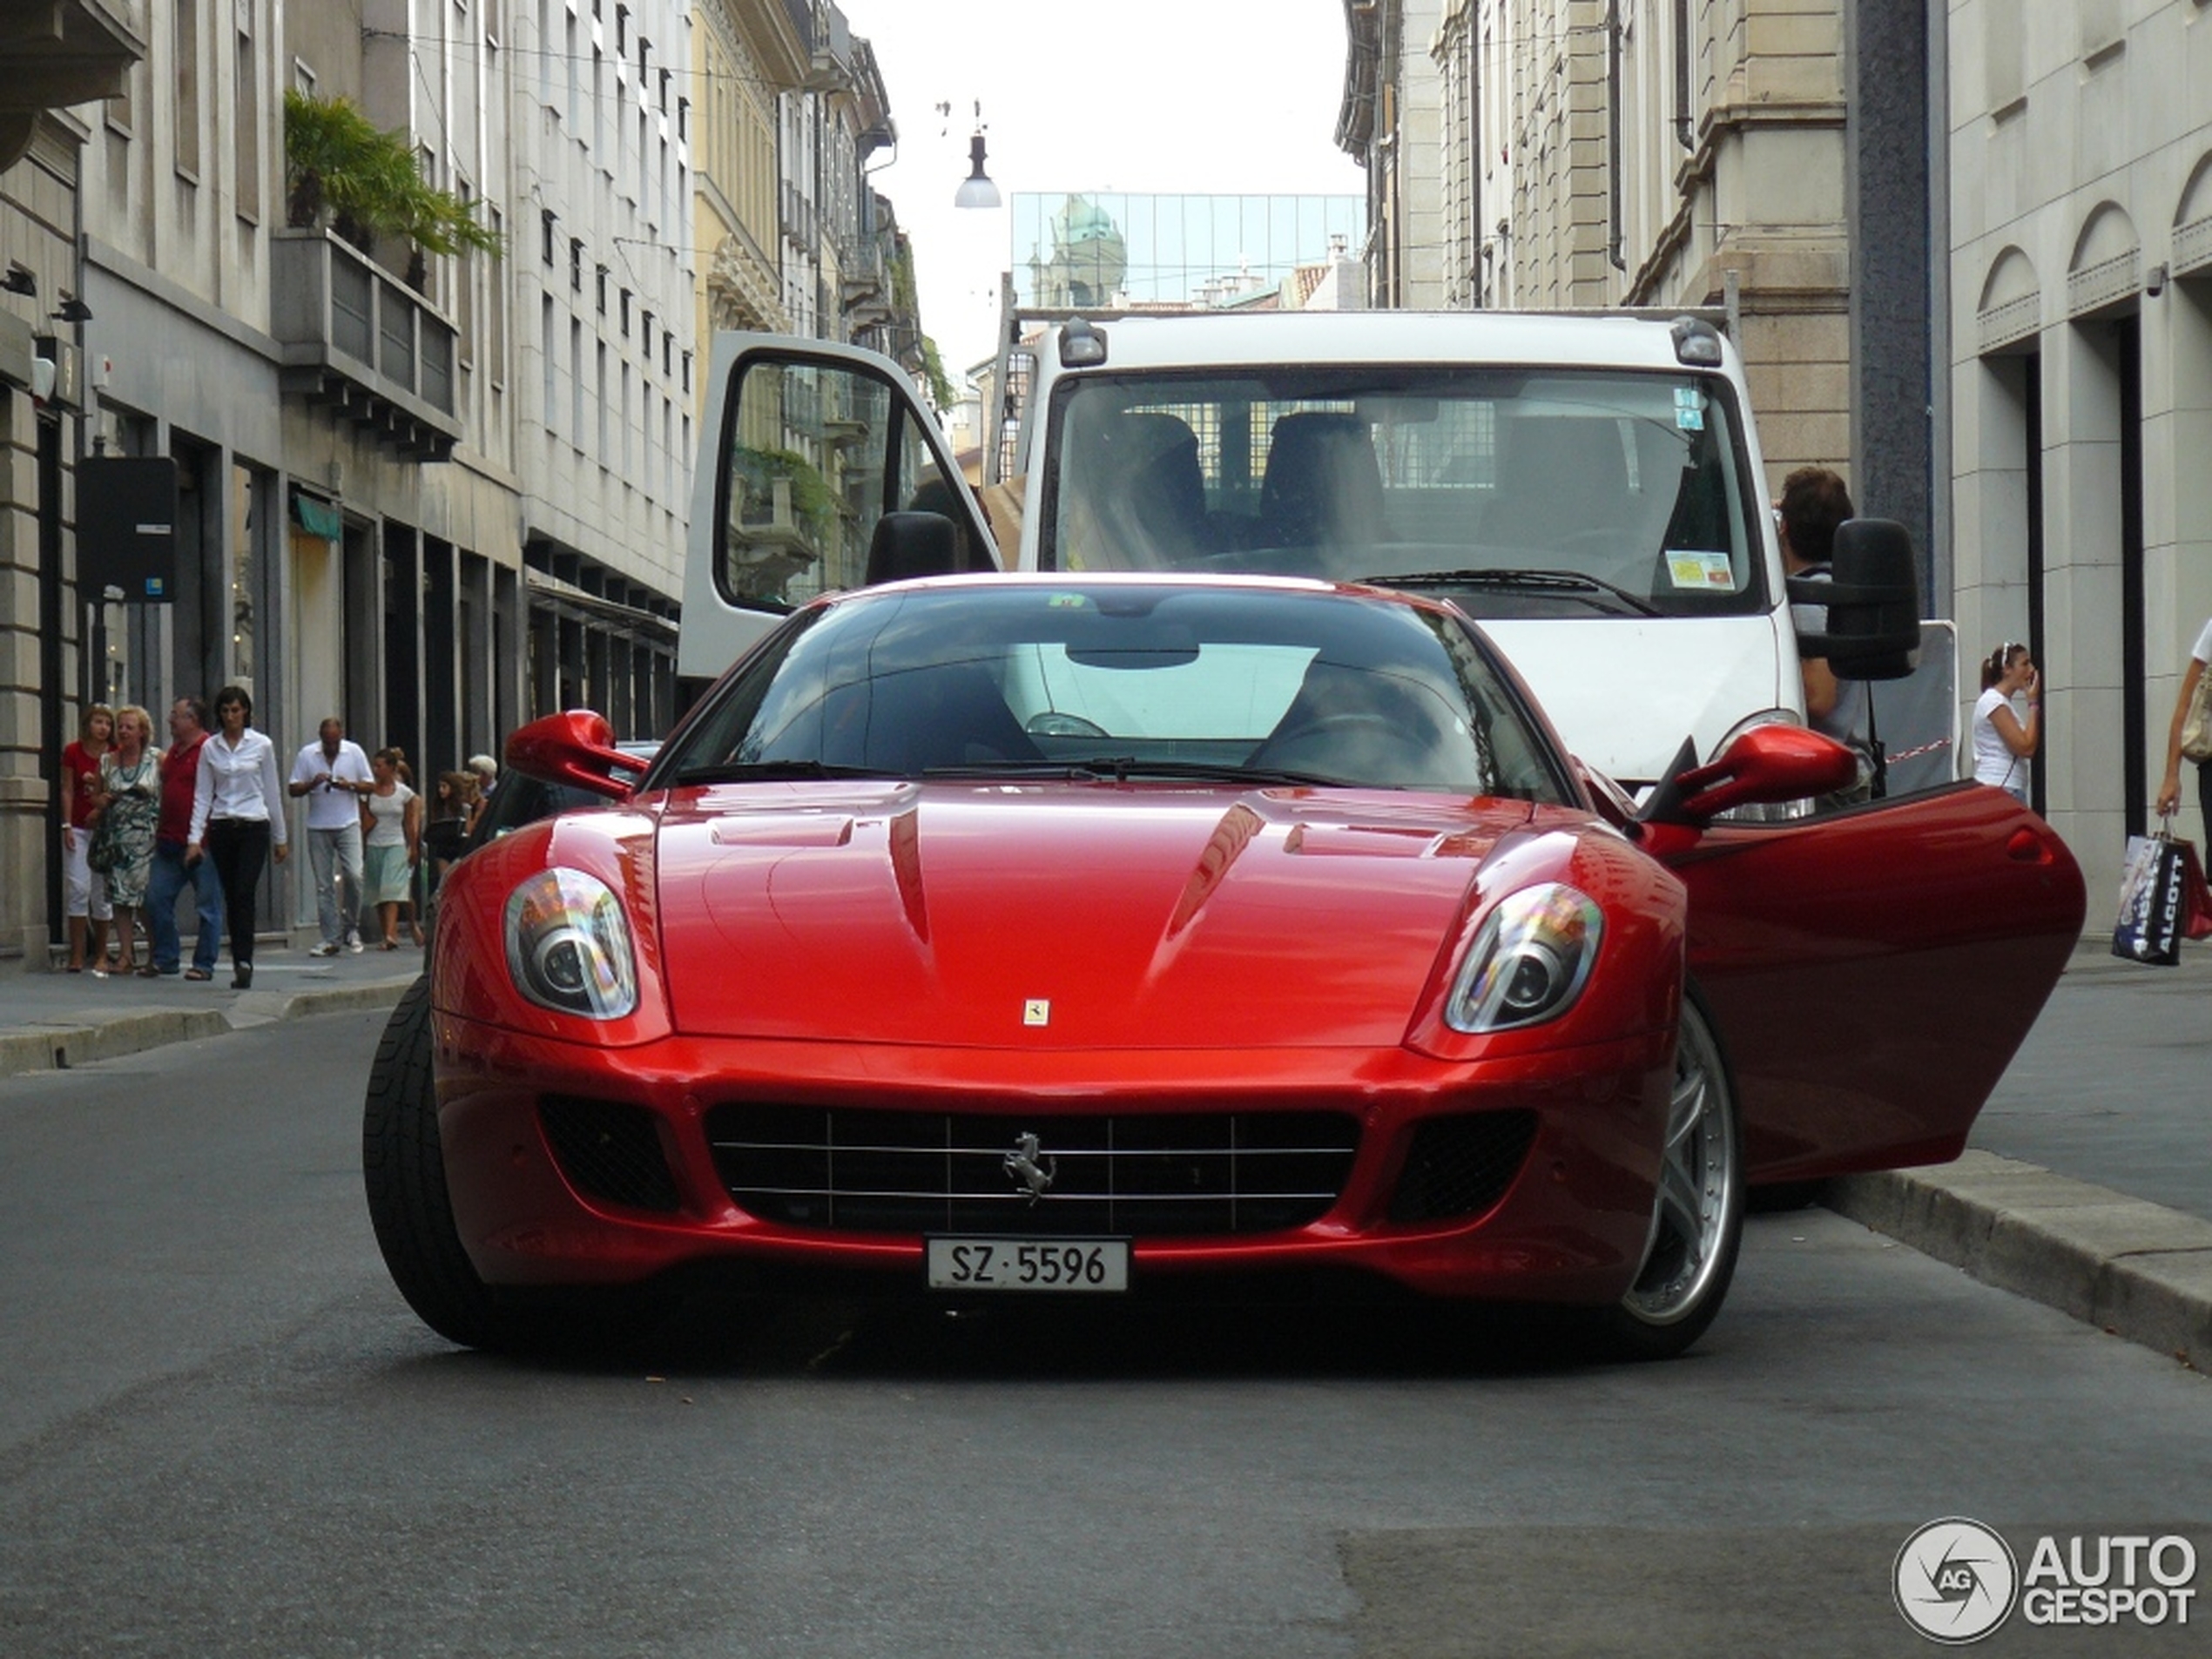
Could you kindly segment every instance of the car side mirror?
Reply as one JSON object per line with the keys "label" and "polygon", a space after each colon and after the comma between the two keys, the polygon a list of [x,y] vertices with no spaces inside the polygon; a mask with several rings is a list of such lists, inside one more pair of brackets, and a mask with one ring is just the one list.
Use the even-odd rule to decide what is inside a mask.
{"label": "car side mirror", "polygon": [[616,748],[613,730],[604,717],[587,709],[548,715],[516,729],[508,738],[505,752],[506,765],[549,784],[567,785],[616,801],[627,799],[649,761]]}
{"label": "car side mirror", "polygon": [[1902,524],[1889,520],[1854,518],[1837,527],[1828,580],[1793,576],[1785,582],[1791,603],[1825,607],[1826,630],[1798,635],[1801,657],[1825,659],[1838,678],[1856,680],[1889,680],[1907,678],[1919,641],[1918,578],[1910,536]]}
{"label": "car side mirror", "polygon": [[1808,799],[1844,788],[1858,779],[1858,759],[1848,747],[1805,727],[1770,724],[1743,732],[1712,760],[1702,765],[1684,764],[1693,758],[1686,744],[1676,764],[1656,787],[1638,816],[1644,823],[1683,825],[1701,829],[1729,810],[1749,805],[1771,805]]}

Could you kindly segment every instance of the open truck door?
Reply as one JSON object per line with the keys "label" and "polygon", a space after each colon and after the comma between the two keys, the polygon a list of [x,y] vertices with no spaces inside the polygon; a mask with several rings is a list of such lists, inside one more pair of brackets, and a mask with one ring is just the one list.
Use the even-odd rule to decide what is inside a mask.
{"label": "open truck door", "polygon": [[692,489],[678,672],[688,695],[718,676],[792,610],[822,593],[921,573],[998,568],[989,525],[934,417],[921,402],[907,372],[880,353],[840,343],[745,333],[716,335]]}

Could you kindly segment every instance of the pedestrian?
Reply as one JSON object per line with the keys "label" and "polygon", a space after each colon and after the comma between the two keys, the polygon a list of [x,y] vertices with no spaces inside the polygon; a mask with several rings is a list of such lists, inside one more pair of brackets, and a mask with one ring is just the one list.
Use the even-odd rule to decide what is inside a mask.
{"label": "pedestrian", "polygon": [[[1838,473],[1824,467],[1807,466],[1794,469],[1784,480],[1782,494],[1773,504],[1786,575],[1824,582],[1830,580],[1835,530],[1855,514],[1847,486]],[[1823,806],[1848,805],[1871,798],[1874,767],[1867,690],[1864,681],[1839,679],[1825,658],[1801,658],[1800,666],[1809,725],[1852,749],[1860,763],[1856,784],[1822,799]],[[1828,611],[1824,604],[1791,604],[1792,622],[1799,633],[1826,632]]]}
{"label": "pedestrian", "polygon": [[151,939],[145,965],[137,961],[137,918],[146,904],[160,800],[160,751],[153,745],[151,717],[143,706],[129,704],[115,711],[115,742],[101,761],[102,807],[99,835],[114,854],[105,876],[119,948],[114,970],[118,974],[153,975]]}
{"label": "pedestrian", "polygon": [[[2155,807],[2161,818],[2179,810],[2181,789],[2180,775],[2183,755],[2183,731],[2212,659],[2212,620],[2208,620],[2200,633],[2182,681],[2169,728],[2164,773]],[[2197,791],[2208,848],[2212,848],[2212,759],[2195,760]]]}
{"label": "pedestrian", "polygon": [[[2040,745],[2040,674],[2025,644],[2006,641],[1981,663],[1982,691],[1973,715],[1973,737],[1976,780],[2006,790],[2025,805],[2027,798],[2028,765]],[[2012,706],[2014,698],[2025,695],[2029,709],[2023,724]]]}
{"label": "pedestrian", "polygon": [[464,852],[480,804],[475,773],[465,770],[439,773],[423,821],[420,840],[423,851],[424,887],[435,893],[447,868]]}
{"label": "pedestrian", "polygon": [[370,757],[374,785],[360,799],[366,857],[365,883],[368,902],[376,905],[381,927],[381,949],[397,949],[397,922],[401,907],[409,903],[414,873],[420,853],[421,806],[417,794],[401,777],[406,765],[402,751],[388,746]]}
{"label": "pedestrian", "polygon": [[466,769],[475,776],[482,806],[489,806],[498,787],[498,765],[491,755],[484,753],[479,753],[469,758],[466,763]]}
{"label": "pedestrian", "polygon": [[99,797],[99,761],[112,742],[114,713],[107,705],[95,703],[83,711],[78,737],[63,749],[62,762],[65,806],[64,833],[65,905],[70,952],[66,972],[79,974],[85,968],[89,933],[92,967],[105,974],[111,908],[104,878],[90,868],[87,855]]}
{"label": "pedestrian", "polygon": [[465,844],[472,844],[487,807],[481,774],[465,767],[453,775],[458,781],[456,786],[462,806],[462,838]]}
{"label": "pedestrian", "polygon": [[358,954],[363,948],[357,927],[363,901],[363,870],[360,799],[374,784],[368,758],[360,746],[345,737],[342,722],[334,715],[321,721],[318,739],[303,746],[295,759],[288,783],[290,795],[308,798],[307,842],[317,901],[320,940],[309,954],[320,957],[335,956],[342,948]]}
{"label": "pedestrian", "polygon": [[212,981],[220,943],[225,897],[213,861],[203,859],[188,865],[185,857],[191,830],[200,748],[208,738],[209,710],[202,699],[186,695],[174,699],[167,717],[172,742],[160,760],[161,791],[147,900],[152,965],[158,975],[177,974],[181,960],[181,941],[176,916],[177,900],[188,882],[194,890],[197,927],[192,963],[183,977],[196,981]]}
{"label": "pedestrian", "polygon": [[283,792],[273,745],[267,736],[251,726],[252,698],[244,688],[233,684],[218,691],[213,705],[219,728],[200,748],[191,829],[185,855],[188,866],[206,856],[214,861],[226,899],[235,990],[252,988],[258,883],[269,858],[283,864],[288,853]]}

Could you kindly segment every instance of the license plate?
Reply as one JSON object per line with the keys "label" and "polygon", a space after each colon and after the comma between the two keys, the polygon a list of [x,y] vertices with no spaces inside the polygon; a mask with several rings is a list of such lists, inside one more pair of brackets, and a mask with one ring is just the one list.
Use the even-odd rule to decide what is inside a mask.
{"label": "license plate", "polygon": [[933,1237],[926,1240],[927,1286],[932,1290],[966,1291],[1125,1292],[1129,1287],[1129,1244],[1123,1239],[1095,1239]]}

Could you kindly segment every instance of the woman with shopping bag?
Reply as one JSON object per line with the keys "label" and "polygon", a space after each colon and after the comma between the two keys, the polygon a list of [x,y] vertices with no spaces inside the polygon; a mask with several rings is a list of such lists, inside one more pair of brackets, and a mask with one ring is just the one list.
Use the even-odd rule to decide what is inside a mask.
{"label": "woman with shopping bag", "polygon": [[2195,765],[2197,792],[2208,846],[2212,846],[2212,675],[2205,671],[2212,660],[2212,620],[2207,621],[2199,635],[2182,680],[2169,727],[2165,770],[2155,808],[2161,816],[2172,815],[2180,806],[2182,764],[2185,759]]}

